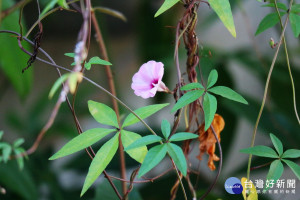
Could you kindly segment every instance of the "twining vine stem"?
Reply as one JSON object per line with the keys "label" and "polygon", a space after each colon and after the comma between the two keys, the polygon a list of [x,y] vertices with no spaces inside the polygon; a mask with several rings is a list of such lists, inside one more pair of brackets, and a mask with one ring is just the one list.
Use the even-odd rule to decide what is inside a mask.
{"label": "twining vine stem", "polygon": [[[286,59],[288,69],[291,82],[292,87],[293,101],[294,110],[297,120],[300,126],[300,121],[299,116],[297,110],[296,102],[296,98],[294,82],[292,74],[291,69],[289,58],[287,47],[285,36],[283,34],[283,42],[284,48]],[[280,25],[281,27],[282,32],[284,27],[282,23],[279,10],[277,4],[277,0],[274,1],[276,11],[279,18]],[[290,12],[289,10],[288,12]]]}
{"label": "twining vine stem", "polygon": [[[275,64],[279,51],[280,48],[284,37],[284,33],[286,29],[288,23],[289,17],[289,12],[286,14],[288,15],[285,21],[280,38],[279,43],[278,45],[272,61],[269,72],[267,77],[262,103],[259,112],[254,128],[252,136],[251,145],[251,147],[253,147],[255,142],[255,139],[258,127],[259,122],[264,108],[267,96],[270,80]],[[250,176],[252,154],[250,154],[249,157],[248,161],[247,176],[247,180],[249,180]],[[291,0],[289,5],[289,9],[290,11],[293,1],[294,0]]]}

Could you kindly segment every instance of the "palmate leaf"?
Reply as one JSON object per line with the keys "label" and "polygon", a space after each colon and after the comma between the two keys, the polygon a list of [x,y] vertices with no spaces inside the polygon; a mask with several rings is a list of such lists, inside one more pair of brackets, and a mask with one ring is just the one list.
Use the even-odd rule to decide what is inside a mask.
{"label": "palmate leaf", "polygon": [[18,165],[20,170],[22,170],[24,167],[24,157],[21,156],[21,154],[25,153],[25,150],[24,149],[19,147],[20,148],[15,148],[14,150],[14,154],[15,154]]}
{"label": "palmate leaf", "polygon": [[262,157],[277,158],[279,157],[275,151],[271,148],[266,146],[262,146],[261,145],[252,147],[249,148],[241,149],[240,152],[243,153],[251,154]]}
{"label": "palmate leaf", "polygon": [[[141,119],[144,119],[152,115],[160,110],[165,107],[169,105],[169,103],[164,103],[166,104],[156,104],[143,107],[138,109],[134,111]],[[126,127],[134,124],[139,122],[140,121],[136,116],[131,113],[125,118],[123,125],[122,126],[122,127]]]}
{"label": "palmate leaf", "polygon": [[[148,151],[146,145],[136,148],[132,148],[134,149],[128,150],[126,151],[130,157],[137,161],[137,162],[142,163]],[[124,148],[124,149],[137,140],[141,138],[142,138],[139,134],[132,132],[124,130],[121,131],[121,136],[122,144]]]}
{"label": "palmate leaf", "polygon": [[8,161],[12,151],[12,147],[7,143],[1,143],[0,145],[0,149],[2,149],[2,156],[4,163],[8,163],[6,162]]}
{"label": "palmate leaf", "polygon": [[[255,34],[256,36],[261,33],[270,28],[274,26],[279,22],[279,18],[277,13],[271,13],[269,14],[263,18],[259,25]],[[280,12],[280,15],[281,17],[287,13],[285,12]]]}
{"label": "palmate leaf", "polygon": [[293,33],[296,38],[299,36],[300,32],[300,16],[298,14],[290,13],[289,17],[290,21],[290,23]]}
{"label": "palmate leaf", "polygon": [[209,128],[214,118],[217,108],[217,102],[216,98],[212,95],[208,93],[206,93],[204,97],[203,106],[204,113],[205,125],[205,131]]}
{"label": "palmate leaf", "polygon": [[169,135],[170,135],[171,131],[170,123],[166,120],[162,120],[161,126],[161,130],[163,135],[165,138],[166,139],[168,139]]}
{"label": "palmate leaf", "polygon": [[139,171],[138,176],[139,177],[143,176],[145,174],[157,165],[158,165],[160,161],[164,158],[167,152],[167,148],[166,145],[162,144],[151,148],[148,152],[141,167]]}
{"label": "palmate leaf", "polygon": [[126,151],[136,148],[148,145],[149,144],[151,144],[156,142],[160,142],[162,139],[162,138],[156,135],[148,135],[136,140],[124,149]]}
{"label": "palmate leaf", "polygon": [[292,5],[291,11],[292,13],[296,13],[296,14],[300,13],[300,4],[296,4]]}
{"label": "palmate leaf", "polygon": [[13,146],[13,148],[17,148],[18,147],[24,143],[24,139],[22,138],[18,138],[18,139],[14,141]]}
{"label": "palmate leaf", "polygon": [[293,162],[285,159],[282,159],[282,161],[286,163],[294,173],[297,177],[300,181],[300,166]]}
{"label": "palmate leaf", "polygon": [[119,127],[116,114],[111,108],[104,104],[89,100],[88,103],[89,111],[96,121],[102,124],[113,126],[118,128]]}
{"label": "palmate leaf", "polygon": [[287,150],[283,153],[282,158],[299,158],[300,156],[300,150],[296,149],[291,149]]}
{"label": "palmate leaf", "polygon": [[180,147],[176,145],[171,143],[167,143],[166,146],[167,146],[167,150],[174,162],[176,166],[183,175],[186,176],[187,172],[187,166],[186,159],[181,148]]}
{"label": "palmate leaf", "polygon": [[187,132],[180,132],[175,134],[170,138],[170,140],[168,141],[172,142],[177,141],[181,141],[191,139],[197,138],[200,136],[198,135]]}
{"label": "palmate leaf", "polygon": [[192,90],[194,91],[190,91],[184,94],[177,102],[172,109],[171,112],[174,112],[193,102],[199,98],[201,97],[204,92],[204,90]]}
{"label": "palmate leaf", "polygon": [[218,74],[216,70],[212,70],[209,75],[208,78],[207,84],[207,88],[209,88],[213,86],[217,81],[218,77]]}
{"label": "palmate leaf", "polygon": [[158,17],[158,16],[166,11],[172,7],[181,0],[165,0],[164,2],[157,12],[156,12],[154,17]]}
{"label": "palmate leaf", "polygon": [[223,86],[216,86],[212,88],[208,90],[208,91],[221,96],[231,100],[239,102],[244,104],[248,104],[248,103],[243,97],[233,90],[227,87]]}
{"label": "palmate leaf", "polygon": [[53,160],[56,159],[69,155],[86,148],[97,142],[107,135],[115,131],[114,129],[94,128],[96,129],[91,129],[86,131],[79,135],[74,138],[62,147],[59,151],[49,158],[49,160]]}
{"label": "palmate leaf", "polygon": [[[284,170],[283,164],[282,164],[280,160],[276,160],[272,162],[270,166],[269,173],[268,171],[267,178],[265,179],[270,180],[274,180],[274,183],[278,182],[277,181],[281,176]],[[264,190],[265,191],[269,189],[269,186],[268,188],[266,184]]]}
{"label": "palmate leaf", "polygon": [[182,86],[181,89],[183,91],[195,89],[204,89],[204,87],[199,83],[189,83],[189,84]]}
{"label": "palmate leaf", "polygon": [[274,134],[270,133],[270,137],[275,148],[279,155],[282,155],[283,151],[283,147],[282,143]]}
{"label": "palmate leaf", "polygon": [[229,0],[208,0],[209,3],[211,8],[214,10],[230,33],[231,33],[233,37],[236,37],[236,32],[233,18],[230,5]]}
{"label": "palmate leaf", "polygon": [[94,158],[89,168],[89,170],[85,180],[84,185],[82,189],[80,197],[81,196],[82,196],[95,181],[100,175],[107,166],[110,163],[118,148],[119,142],[119,133],[116,134],[116,135],[107,142],[99,149]]}

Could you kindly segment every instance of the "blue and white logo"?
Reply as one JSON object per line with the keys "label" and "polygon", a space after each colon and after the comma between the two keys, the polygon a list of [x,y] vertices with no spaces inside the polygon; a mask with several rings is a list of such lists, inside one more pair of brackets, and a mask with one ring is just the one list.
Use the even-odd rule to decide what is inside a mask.
{"label": "blue and white logo", "polygon": [[224,186],[226,191],[231,194],[241,194],[243,190],[243,188],[241,182],[238,178],[234,177],[229,177],[231,178],[228,178],[225,182]]}

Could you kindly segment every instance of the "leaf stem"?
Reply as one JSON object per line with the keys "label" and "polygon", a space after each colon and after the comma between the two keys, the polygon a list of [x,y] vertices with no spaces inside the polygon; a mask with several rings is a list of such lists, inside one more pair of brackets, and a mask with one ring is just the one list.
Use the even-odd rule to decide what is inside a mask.
{"label": "leaf stem", "polygon": [[269,161],[271,162],[265,163],[265,164],[253,167],[250,168],[250,171],[258,169],[269,165],[274,161]]}
{"label": "leaf stem", "polygon": [[187,200],[187,196],[185,190],[185,189],[182,182],[182,175],[180,175],[178,170],[173,160],[169,154],[168,153],[170,160],[171,158],[171,161],[175,169],[177,177],[181,186],[184,196],[185,200]]}

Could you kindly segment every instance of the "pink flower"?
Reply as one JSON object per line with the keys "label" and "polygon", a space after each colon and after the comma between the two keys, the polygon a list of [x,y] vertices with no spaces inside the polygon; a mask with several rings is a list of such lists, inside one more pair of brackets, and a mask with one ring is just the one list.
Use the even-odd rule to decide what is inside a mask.
{"label": "pink flower", "polygon": [[138,96],[140,96],[145,99],[150,97],[154,97],[157,91],[168,91],[168,89],[162,81],[162,79],[164,72],[164,67],[163,63],[154,61],[147,61],[149,62],[143,64],[140,68],[138,72],[133,75],[131,87],[134,91],[134,93]]}

